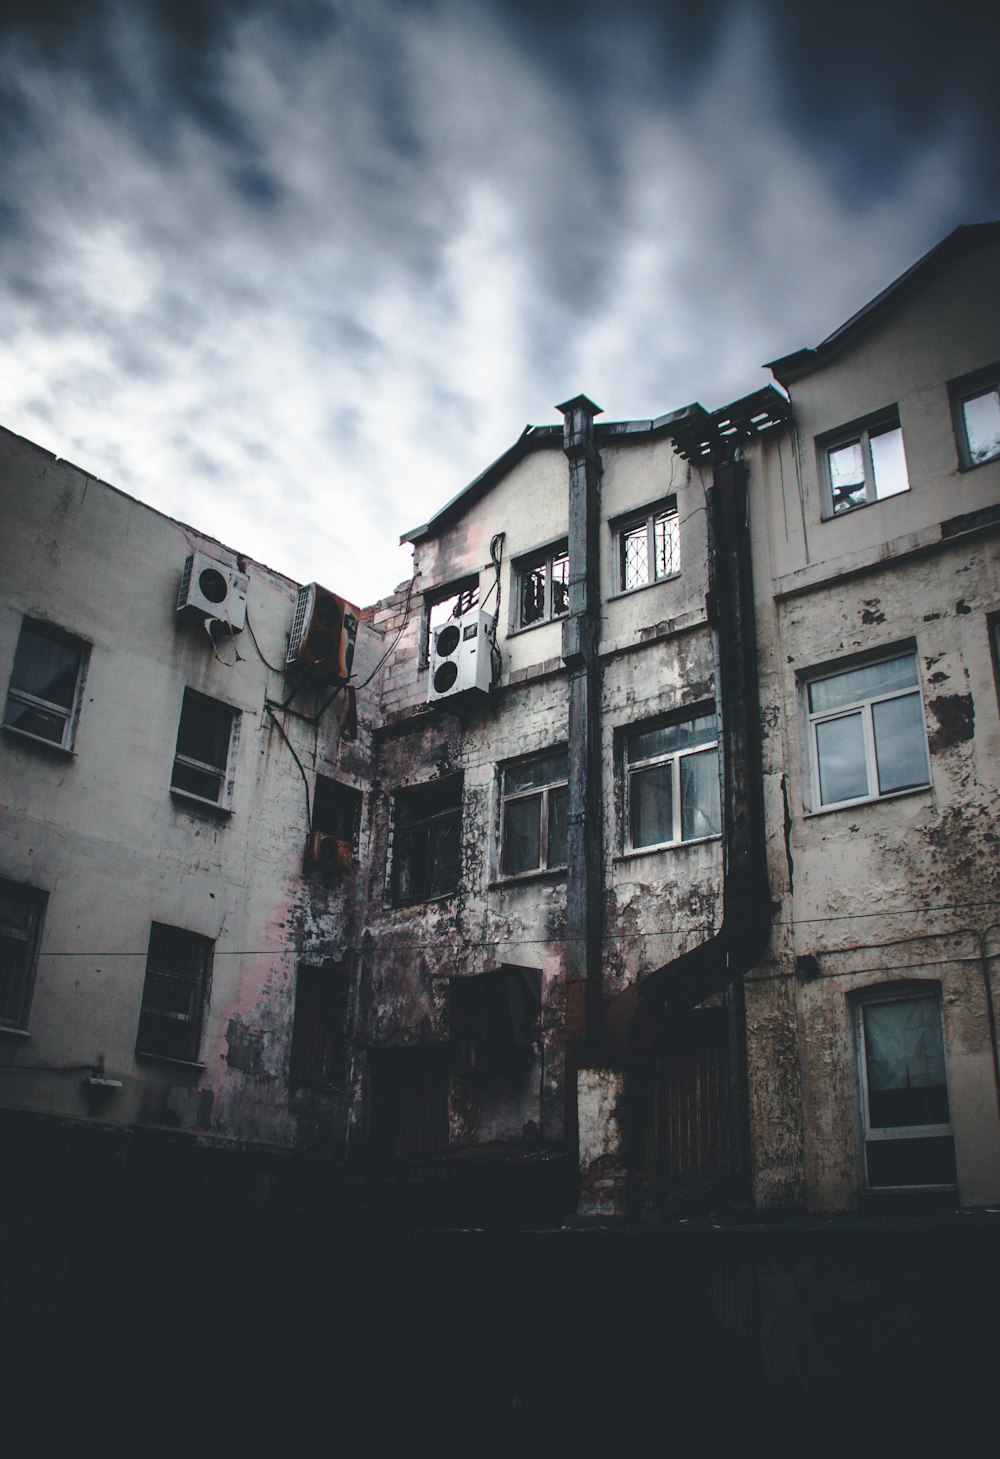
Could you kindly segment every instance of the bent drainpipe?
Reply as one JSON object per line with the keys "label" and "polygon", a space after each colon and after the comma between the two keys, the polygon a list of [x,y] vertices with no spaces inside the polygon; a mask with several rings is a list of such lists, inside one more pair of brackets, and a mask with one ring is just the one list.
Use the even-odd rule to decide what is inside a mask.
{"label": "bent drainpipe", "polygon": [[[603,1031],[604,1052],[611,1062],[623,1062],[628,1072],[627,1124],[631,1129],[629,1168],[634,1176],[642,1160],[644,1113],[657,1041],[663,1026],[729,986],[732,990],[732,1015],[742,1007],[742,977],[761,959],[770,938],[770,897],[767,872],[758,684],[746,475],[742,461],[716,463],[707,497],[709,541],[708,613],[716,656],[716,697],[722,755],[723,831],[723,919],[717,934],[676,958],[615,998],[606,1009]],[[732,1027],[730,1048],[737,1056],[733,1131],[743,1131],[738,1143],[745,1151],[748,1139],[744,1072],[745,1050],[738,1030]],[[747,1162],[741,1153],[736,1164],[743,1169]]]}

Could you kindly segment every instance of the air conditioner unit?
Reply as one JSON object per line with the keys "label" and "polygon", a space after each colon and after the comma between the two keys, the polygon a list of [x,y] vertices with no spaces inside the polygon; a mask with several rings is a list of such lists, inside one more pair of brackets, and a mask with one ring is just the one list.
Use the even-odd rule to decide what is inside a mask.
{"label": "air conditioner unit", "polygon": [[326,833],[314,832],[309,835],[306,858],[308,864],[322,867],[330,871],[350,871],[353,866],[353,846],[351,842]]}
{"label": "air conditioner unit", "polygon": [[348,680],[351,674],[360,614],[359,609],[315,582],[300,589],[286,657],[286,667],[303,666],[325,680]]}
{"label": "air conditioner unit", "polygon": [[246,623],[246,604],[249,580],[247,575],[223,562],[196,550],[187,557],[181,579],[177,602],[177,614],[220,620],[233,632],[242,631]]}
{"label": "air conditioner unit", "polygon": [[428,686],[428,700],[432,702],[471,690],[489,692],[493,681],[492,638],[492,620],[490,615],[476,608],[433,629],[431,635]]}

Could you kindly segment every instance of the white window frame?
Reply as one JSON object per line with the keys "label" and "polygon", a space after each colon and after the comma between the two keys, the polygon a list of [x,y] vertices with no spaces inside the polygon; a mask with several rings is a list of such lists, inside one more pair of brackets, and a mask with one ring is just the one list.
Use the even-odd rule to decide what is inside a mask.
{"label": "white window frame", "polygon": [[[825,521],[848,516],[853,512],[899,495],[906,495],[910,489],[905,457],[905,448],[898,409],[893,407],[864,420],[842,428],[819,439],[817,445],[820,457],[820,469],[823,497],[822,516]],[[838,509],[835,500],[830,458],[837,452],[856,444],[860,447],[865,487],[865,500]],[[872,439],[898,431],[900,435],[900,447],[906,472],[906,486],[897,491],[879,494],[871,446]]]}
{"label": "white window frame", "polygon": [[[569,575],[568,544],[564,538],[551,545],[521,557],[514,565],[514,632],[526,631],[544,624],[560,620],[569,614]],[[523,585],[526,575],[542,567],[544,573],[542,614],[526,623],[523,617]],[[566,561],[566,608],[555,609],[553,587],[553,566]]]}
{"label": "white window frame", "polygon": [[[801,679],[802,708],[808,741],[809,764],[807,810],[811,813],[819,813],[886,800],[926,790],[931,784],[927,736],[918,658],[914,647],[909,647],[828,665],[819,671],[810,671]],[[918,784],[881,792],[879,787],[878,764],[872,710],[874,705],[908,697],[915,697],[920,707],[920,721],[923,727],[925,778]],[[820,759],[818,735],[819,726],[859,716],[862,725],[867,787],[866,794],[837,801],[824,802],[821,797]],[[917,683],[900,689],[881,692],[825,710],[811,710],[809,697],[812,686],[850,672],[903,659],[912,659]]]}
{"label": "white window frame", "polygon": [[[170,789],[171,795],[201,806],[210,807],[229,813],[231,809],[241,720],[241,712],[224,702],[185,687],[178,724],[178,739],[179,743],[185,708],[190,699],[201,701],[226,714],[230,722],[226,765],[209,764],[182,753],[175,747]],[[174,784],[173,778],[179,767],[221,779],[219,797],[214,799]]]}
{"label": "white window frame", "polygon": [[965,407],[971,401],[992,394],[1000,397],[1000,362],[950,382],[949,389],[955,436],[959,455],[960,469],[964,472],[1000,460],[1000,448],[979,460],[973,459],[968,435]]}
{"label": "white window frame", "polygon": [[[676,497],[671,496],[614,520],[611,524],[614,537],[615,565],[615,594],[620,595],[639,591],[643,588],[678,577],[681,571],[679,518]],[[646,532],[646,574],[643,581],[628,584],[626,580],[627,570],[626,560],[627,538],[642,529]],[[656,529],[659,522],[664,523],[664,535],[668,542],[668,570],[658,572],[656,545]]]}
{"label": "white window frame", "polygon": [[[568,748],[556,745],[500,767],[500,875],[505,880],[517,880],[546,872],[567,869],[567,859],[549,862],[549,803],[552,793],[561,789],[566,790],[568,799]],[[540,858],[537,866],[514,872],[506,870],[507,856],[507,806],[535,799],[539,800],[539,844]],[[507,778],[509,773],[560,754],[567,756],[566,776],[546,781],[543,785],[508,791]]]}
{"label": "white window frame", "polygon": [[[18,951],[22,952],[23,960],[21,968],[16,974],[22,986],[18,1006],[8,1014],[0,1014],[0,1031],[26,1032],[31,1006],[43,916],[47,902],[47,893],[36,888],[2,877],[0,882],[15,900],[20,900],[24,914],[25,927],[6,922],[0,923],[0,963],[5,981],[9,971],[12,982],[15,974],[9,965],[18,959]],[[15,944],[12,956],[4,951],[4,944]]]}
{"label": "white window frame", "polygon": [[[77,653],[76,681],[70,707],[62,705],[13,686],[14,664],[11,670],[11,678],[5,703],[3,727],[5,731],[40,745],[72,754],[79,716],[90,645],[76,636],[56,627],[25,616],[22,623],[15,655],[15,662],[26,632],[36,637],[62,644]],[[62,734],[58,740],[32,732],[8,721],[8,714],[12,704],[62,720]]]}
{"label": "white window frame", "polygon": [[867,1153],[870,1144],[911,1139],[954,1138],[953,1121],[919,1125],[873,1125],[871,1121],[864,1011],[869,1006],[920,999],[935,1003],[940,1021],[946,1089],[950,1116],[953,1108],[948,1071],[947,1051],[944,1041],[943,1009],[939,986],[935,983],[922,986],[910,982],[867,989],[851,996],[854,1020],[855,1054],[857,1063],[862,1145],[862,1173],[865,1190],[888,1192],[954,1190],[955,1182],[911,1184],[876,1185],[869,1180]]}
{"label": "white window frame", "polygon": [[[681,784],[681,761],[693,755],[715,751],[716,776],[719,771],[719,739],[717,714],[713,704],[705,704],[666,719],[640,722],[621,730],[621,753],[623,772],[623,791],[624,811],[623,842],[625,854],[636,854],[716,839],[721,835],[722,802],[720,785],[720,829],[703,835],[684,838]],[[666,841],[634,844],[632,834],[632,778],[657,766],[670,764],[673,837]],[[708,716],[716,719],[715,736],[691,746],[634,759],[629,756],[629,736],[636,732],[681,725]]]}

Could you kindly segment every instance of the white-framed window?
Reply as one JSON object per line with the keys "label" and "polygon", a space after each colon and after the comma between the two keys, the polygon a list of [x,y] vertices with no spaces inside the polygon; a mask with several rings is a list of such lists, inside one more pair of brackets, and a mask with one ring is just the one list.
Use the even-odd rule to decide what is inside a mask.
{"label": "white-framed window", "polygon": [[967,470],[1000,457],[1000,363],[952,382],[949,387],[957,445],[962,469]]}
{"label": "white-framed window", "polygon": [[564,747],[503,767],[501,786],[501,869],[504,876],[514,877],[532,872],[564,868],[567,861],[568,754]]}
{"label": "white-framed window", "polygon": [[955,1163],[940,998],[937,986],[919,987],[909,985],[868,990],[854,999],[864,1154],[864,1176],[867,1189],[948,1188],[955,1184]]}
{"label": "white-framed window", "polygon": [[393,803],[393,831],[391,885],[391,898],[394,905],[406,905],[446,895],[458,888],[461,872],[461,839],[463,776],[459,774],[397,791]]}
{"label": "white-framed window", "polygon": [[907,491],[909,486],[902,434],[897,411],[893,410],[819,441],[824,495],[823,515],[830,518]]}
{"label": "white-framed window", "polygon": [[720,834],[721,822],[717,721],[714,710],[702,710],[691,717],[641,724],[624,732],[624,758],[625,844],[627,850],[674,845]]}
{"label": "white-framed window", "polygon": [[515,567],[516,589],[516,628],[524,628],[567,615],[569,608],[569,563],[566,542],[561,542],[520,560]]}
{"label": "white-framed window", "polygon": [[72,751],[88,649],[85,643],[59,630],[26,618],[21,629],[10,680],[4,714],[4,727],[31,738],[68,751]]}
{"label": "white-framed window", "polygon": [[47,899],[47,893],[0,877],[0,1028],[23,1030],[27,1027],[42,918]]}
{"label": "white-framed window", "polygon": [[827,808],[881,798],[930,785],[929,762],[916,654],[908,652],[809,678],[804,683],[811,764],[811,808]]}
{"label": "white-framed window", "polygon": [[136,1049],[138,1053],[190,1063],[198,1062],[204,1009],[208,996],[214,944],[211,939],[177,927],[153,922],[151,927]]}
{"label": "white-framed window", "polygon": [[653,506],[618,520],[613,525],[616,549],[616,591],[627,592],[677,575],[680,571],[680,535],[676,498],[670,498]]}
{"label": "white-framed window", "polygon": [[185,688],[171,780],[171,791],[185,797],[228,810],[231,806],[233,780],[240,721],[239,712],[224,704]]}

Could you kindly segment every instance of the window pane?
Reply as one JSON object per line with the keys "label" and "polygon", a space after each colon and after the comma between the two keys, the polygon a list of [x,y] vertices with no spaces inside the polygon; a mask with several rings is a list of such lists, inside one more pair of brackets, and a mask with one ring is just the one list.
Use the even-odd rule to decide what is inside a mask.
{"label": "window pane", "polygon": [[970,456],[974,465],[1000,455],[1000,394],[994,386],[988,391],[963,402],[963,415]]}
{"label": "window pane", "polygon": [[690,748],[715,740],[717,735],[716,719],[714,713],[671,724],[635,730],[627,736],[627,759],[631,763]]}
{"label": "window pane", "polygon": [[523,569],[521,577],[520,621],[522,625],[527,625],[543,619],[544,612],[545,564]]}
{"label": "window pane", "polygon": [[901,429],[897,427],[872,435],[870,441],[876,499],[882,499],[908,490],[908,481]]}
{"label": "window pane", "polygon": [[231,712],[227,708],[187,693],[184,700],[177,742],[177,753],[224,770],[227,764],[232,720]]}
{"label": "window pane", "polygon": [[673,761],[640,771],[632,772],[629,779],[631,846],[638,847],[666,843],[674,840],[673,823],[673,794],[672,777]]}
{"label": "window pane", "polygon": [[506,793],[538,788],[567,779],[567,752],[563,750],[509,768],[505,771],[504,782]]}
{"label": "window pane", "polygon": [[552,616],[558,616],[565,615],[569,609],[569,576],[568,553],[564,552],[553,557],[551,565],[552,573]]}
{"label": "window pane", "polygon": [[926,997],[865,1005],[863,1009],[870,1123],[873,1128],[924,1124],[947,1123],[949,1118],[943,1041],[939,1006],[936,999]]}
{"label": "window pane", "polygon": [[621,540],[622,566],[622,588],[629,589],[646,584],[649,580],[647,522],[643,521],[622,531]]}
{"label": "window pane", "polygon": [[655,573],[658,579],[679,572],[679,520],[676,512],[665,512],[657,515],[654,524]]}
{"label": "window pane", "polygon": [[513,875],[536,869],[540,866],[541,857],[540,824],[542,800],[541,794],[514,801],[508,801],[505,806],[504,851],[504,872]]}
{"label": "window pane", "polygon": [[222,786],[222,776],[197,769],[180,761],[175,761],[171,782],[172,787],[214,802],[220,801]]}
{"label": "window pane", "polygon": [[8,936],[0,928],[0,1020],[5,1024],[18,1024],[22,1018],[32,947],[30,941]]}
{"label": "window pane", "polygon": [[867,501],[862,444],[859,440],[829,451],[828,455],[833,511],[838,513],[863,504]]}
{"label": "window pane", "polygon": [[822,804],[832,804],[866,796],[869,792],[867,776],[862,716],[859,712],[816,724],[816,740],[820,786],[820,800]]}
{"label": "window pane", "polygon": [[35,708],[21,703],[12,697],[8,700],[5,716],[5,723],[24,732],[52,742],[56,744],[63,744],[68,719],[57,714]]}
{"label": "window pane", "polygon": [[913,694],[874,704],[872,710],[880,793],[885,794],[928,783],[928,771],[923,718],[919,695]]}
{"label": "window pane", "polygon": [[953,1137],[947,1136],[870,1141],[866,1147],[866,1157],[868,1184],[872,1187],[884,1187],[954,1185],[956,1181],[956,1169]]}
{"label": "window pane", "polygon": [[427,839],[428,865],[428,895],[440,895],[455,888],[458,884],[460,871],[460,817],[454,813],[450,813],[445,817],[429,824]]}
{"label": "window pane", "polygon": [[899,658],[881,661],[812,682],[809,686],[809,704],[812,711],[826,711],[869,699],[877,695],[917,686],[918,680],[915,657],[909,654]]}
{"label": "window pane", "polygon": [[565,865],[567,861],[567,832],[568,788],[564,786],[550,791],[548,797],[548,830],[547,865],[551,868]]}
{"label": "window pane", "polygon": [[717,750],[713,749],[682,757],[680,762],[681,824],[681,839],[688,840],[718,834],[721,824]]}
{"label": "window pane", "polygon": [[10,687],[20,690],[69,710],[73,705],[80,663],[80,649],[57,639],[50,638],[26,626],[22,629],[15,657]]}

